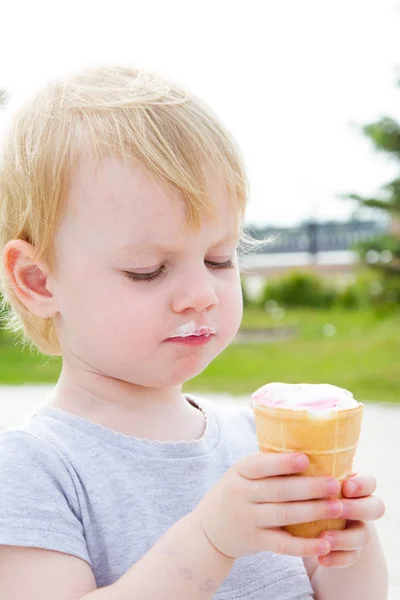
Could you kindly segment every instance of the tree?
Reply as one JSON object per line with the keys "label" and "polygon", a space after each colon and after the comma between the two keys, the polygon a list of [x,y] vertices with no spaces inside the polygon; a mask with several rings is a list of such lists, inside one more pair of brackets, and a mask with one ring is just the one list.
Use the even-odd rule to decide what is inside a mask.
{"label": "tree", "polygon": [[[356,200],[363,206],[377,209],[383,211],[390,217],[391,225],[388,233],[379,235],[359,243],[355,247],[364,263],[381,274],[384,286],[389,292],[388,300],[400,303],[400,124],[390,117],[385,116],[376,122],[364,125],[362,129],[364,135],[370,139],[379,152],[383,152],[389,157],[398,162],[399,168],[399,176],[381,187],[380,197],[370,198],[363,197],[356,194],[350,194],[346,197]],[[400,88],[400,79],[398,84]]]}

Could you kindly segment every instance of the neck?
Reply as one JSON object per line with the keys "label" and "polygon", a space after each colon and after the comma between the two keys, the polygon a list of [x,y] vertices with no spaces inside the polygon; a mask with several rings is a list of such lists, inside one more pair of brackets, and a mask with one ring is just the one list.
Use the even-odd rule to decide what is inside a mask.
{"label": "neck", "polygon": [[85,369],[72,369],[64,362],[59,379],[49,398],[49,405],[56,407],[119,433],[143,439],[165,441],[187,441],[200,438],[204,434],[205,422],[203,413],[193,406],[182,394],[181,386],[158,389],[143,387],[113,378]]}

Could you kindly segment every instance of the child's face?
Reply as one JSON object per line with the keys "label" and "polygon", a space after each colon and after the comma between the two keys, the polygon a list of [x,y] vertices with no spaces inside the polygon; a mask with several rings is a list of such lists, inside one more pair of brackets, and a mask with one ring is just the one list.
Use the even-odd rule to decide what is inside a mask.
{"label": "child's face", "polygon": [[[185,207],[179,196],[171,201],[162,187],[150,179],[138,168],[130,168],[116,159],[109,158],[95,173],[93,162],[83,161],[72,178],[66,213],[56,237],[57,269],[47,282],[57,304],[56,326],[64,358],[70,366],[85,367],[105,375],[142,386],[157,387],[176,385],[198,374],[231,342],[239,327],[242,315],[242,302],[239,273],[236,260],[235,218],[225,191],[217,179],[209,178],[209,188],[218,211],[218,219],[214,222],[204,220],[198,232],[188,231],[185,225]],[[192,321],[197,325],[211,327],[217,331],[205,345],[193,346],[165,341],[177,328]],[[125,276],[124,271],[142,274],[154,273],[164,270],[157,279],[145,281],[134,281]],[[222,263],[233,259],[234,268],[214,268],[207,262]],[[165,254],[156,244],[168,246]]]}

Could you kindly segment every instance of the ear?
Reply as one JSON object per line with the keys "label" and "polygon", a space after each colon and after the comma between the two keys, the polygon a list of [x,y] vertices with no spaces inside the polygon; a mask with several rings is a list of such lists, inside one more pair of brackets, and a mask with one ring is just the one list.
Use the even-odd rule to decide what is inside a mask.
{"label": "ear", "polygon": [[6,244],[3,253],[3,263],[6,275],[9,279],[16,295],[23,305],[32,313],[43,318],[51,318],[57,313],[54,298],[47,286],[49,273],[44,263],[35,262],[33,246],[27,242],[22,240],[12,240]]}

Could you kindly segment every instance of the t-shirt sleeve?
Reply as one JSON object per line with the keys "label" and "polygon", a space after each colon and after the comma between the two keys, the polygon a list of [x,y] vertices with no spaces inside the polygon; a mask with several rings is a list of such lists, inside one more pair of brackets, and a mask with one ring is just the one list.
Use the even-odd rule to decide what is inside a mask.
{"label": "t-shirt sleeve", "polygon": [[18,430],[8,430],[0,434],[0,545],[9,545],[31,547],[57,551],[76,556],[90,563],[83,527],[80,517],[79,505],[72,475],[63,458],[49,443],[31,434]]}

